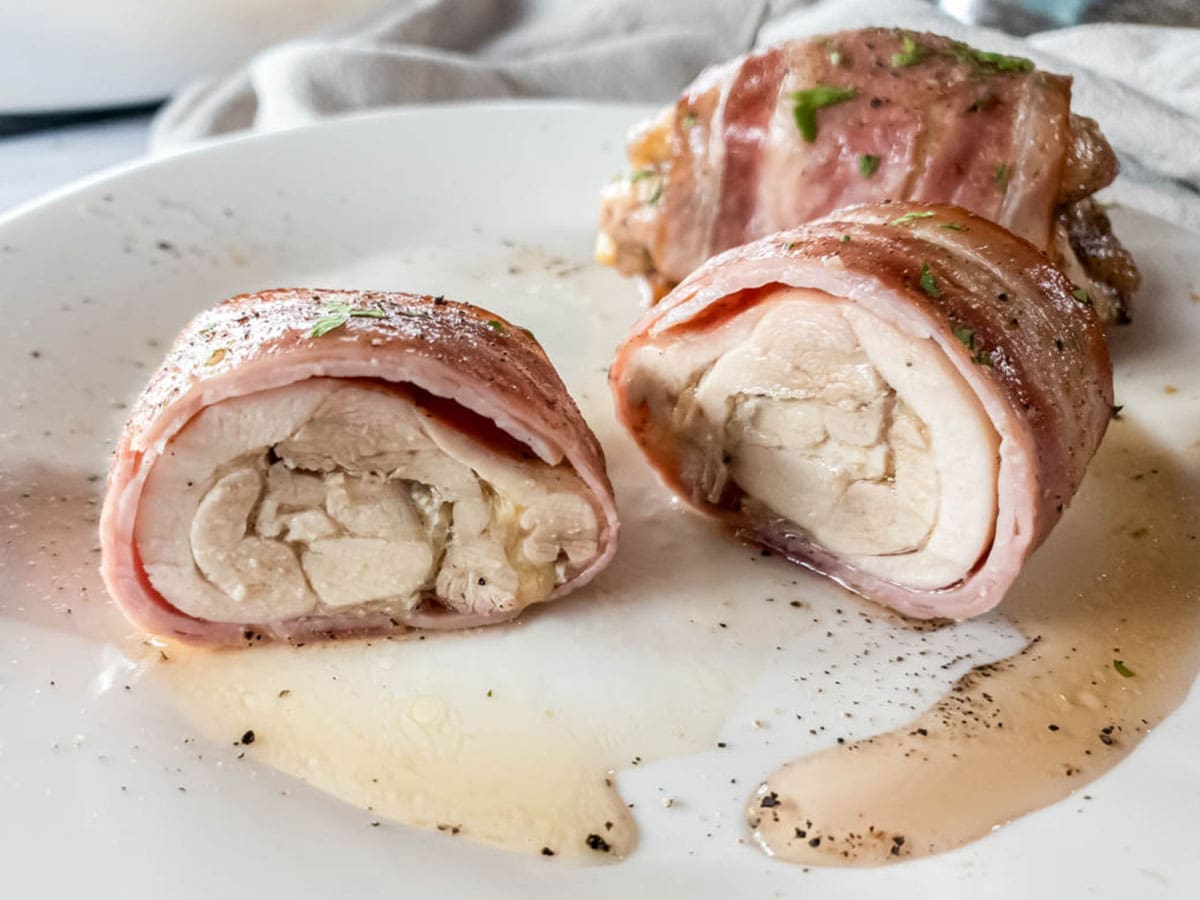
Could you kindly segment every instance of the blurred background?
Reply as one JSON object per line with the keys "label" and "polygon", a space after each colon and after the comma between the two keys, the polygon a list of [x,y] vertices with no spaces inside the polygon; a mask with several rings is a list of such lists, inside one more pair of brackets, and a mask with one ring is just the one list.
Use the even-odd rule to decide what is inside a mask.
{"label": "blurred background", "polygon": [[[756,26],[812,6],[815,0],[696,0],[648,0],[642,5],[619,0],[607,5],[595,0],[188,0],[39,0],[0,4],[0,214],[37,195],[97,169],[144,154],[155,113],[167,98],[190,89],[165,115],[183,122],[175,142],[250,126],[262,112],[262,87],[246,92],[254,69],[238,71],[266,49],[290,40],[308,41],[310,54],[337,47],[342,39],[357,37],[356,53],[399,40],[409,58],[423,53],[430,58],[478,54],[488,60],[493,29],[513,40],[500,41],[509,57],[545,52],[565,27],[587,29],[599,21],[608,37],[643,26],[682,32],[689,8],[699,10],[694,29],[723,29],[726,22],[743,24],[742,10],[752,19],[728,41],[711,40],[680,61],[679,87],[699,60],[741,52],[754,42]],[[1120,22],[1200,28],[1200,0],[930,0],[953,20],[1021,35],[1090,23]],[[533,82],[515,86],[501,67],[501,86],[481,84],[478,96],[555,93]],[[625,95],[597,88],[593,96],[656,100],[659,96],[640,97],[635,86]],[[424,95],[404,100],[459,99],[426,85]],[[398,100],[385,94],[378,101],[356,99],[346,105],[385,105]],[[372,97],[370,85],[358,84],[354,98]],[[209,111],[189,109],[190,98]],[[1200,58],[1199,31],[1194,54]],[[556,23],[539,31],[539,22]],[[371,31],[379,20],[387,27]]]}

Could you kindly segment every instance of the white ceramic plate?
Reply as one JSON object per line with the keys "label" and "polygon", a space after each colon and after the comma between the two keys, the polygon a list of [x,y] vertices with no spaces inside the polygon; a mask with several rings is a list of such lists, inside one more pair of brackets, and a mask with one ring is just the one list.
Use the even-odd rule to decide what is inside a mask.
{"label": "white ceramic plate", "polygon": [[[882,869],[801,869],[771,861],[747,842],[741,809],[757,780],[794,755],[901,725],[969,666],[1011,652],[1020,641],[1000,615],[922,636],[829,585],[752,551],[674,507],[613,423],[603,375],[612,347],[638,308],[633,286],[589,263],[598,187],[622,168],[623,133],[644,111],[626,106],[498,105],[410,110],[231,142],[101,176],[0,221],[0,349],[4,412],[0,427],[0,843],[6,896],[185,897],[224,895],[316,898],[391,894],[446,897],[783,896],[862,897],[1195,896],[1200,884],[1194,813],[1200,798],[1200,701],[1194,696],[1125,761],[1077,797],[1029,815],[956,852]],[[451,661],[457,680],[556,709],[579,745],[647,750],[641,765],[617,764],[617,785],[639,824],[640,847],[620,865],[581,867],[505,852],[394,823],[370,828],[372,815],[271,768],[269,735],[239,761],[218,712],[191,710],[102,593],[96,569],[95,513],[106,462],[129,399],[140,389],[174,333],[193,313],[228,295],[282,284],[440,291],[488,306],[535,329],[605,444],[623,512],[622,551],[597,585],[512,627],[393,648],[402,663]],[[1200,426],[1200,306],[1188,297],[1200,288],[1196,238],[1132,211],[1114,210],[1116,225],[1147,273],[1136,323],[1117,338],[1118,396],[1130,426],[1143,429],[1194,476]],[[1079,541],[1092,481],[1078,502],[1020,584],[1090,564]],[[930,653],[929,676],[913,681],[862,650],[919,645]],[[802,616],[786,603],[763,603],[766,594],[807,603]],[[892,705],[888,692],[911,689],[912,706]]]}

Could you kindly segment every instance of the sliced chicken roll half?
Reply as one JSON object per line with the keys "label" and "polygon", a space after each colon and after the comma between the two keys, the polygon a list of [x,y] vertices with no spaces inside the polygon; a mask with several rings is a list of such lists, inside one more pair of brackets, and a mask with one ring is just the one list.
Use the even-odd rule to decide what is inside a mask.
{"label": "sliced chicken roll half", "polygon": [[1029,555],[1049,533],[1076,490],[1111,417],[1112,369],[1095,307],[1034,246],[993,224],[955,207],[920,204],[860,206],[727,252],[701,266],[636,325],[619,349],[610,376],[619,416],[668,485],[697,508],[724,518],[744,535],[909,616],[964,619],[999,603]]}
{"label": "sliced chicken roll half", "polygon": [[131,621],[152,632],[194,642],[229,644],[265,637],[291,639],[387,632],[407,627],[452,628],[504,621],[531,604],[560,597],[597,575],[616,551],[617,517],[603,452],[533,335],[487,311],[437,298],[404,294],[279,290],[236,297],[197,317],[184,331],[134,407],[114,455],[101,522],[102,570],[108,589]]}
{"label": "sliced chicken roll half", "polygon": [[887,28],[869,28],[795,40],[755,52],[703,72],[675,103],[633,131],[627,147],[631,171],[604,188],[596,257],[626,274],[643,276],[659,295],[715,253],[860,203],[899,200],[953,203],[995,221],[1044,250],[1082,287],[1107,322],[1126,322],[1139,275],[1133,261],[1112,232],[1107,215],[1090,197],[1117,176],[1117,158],[1094,120],[1070,113],[1071,78],[1037,70],[1030,60],[983,51],[938,35]]}

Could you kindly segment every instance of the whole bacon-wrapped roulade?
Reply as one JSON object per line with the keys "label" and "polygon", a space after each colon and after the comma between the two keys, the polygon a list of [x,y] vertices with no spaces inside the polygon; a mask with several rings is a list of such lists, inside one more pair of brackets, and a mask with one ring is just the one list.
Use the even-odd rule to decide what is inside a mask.
{"label": "whole bacon-wrapped roulade", "polygon": [[911,617],[964,619],[999,603],[1031,552],[1045,539],[1075,492],[1111,418],[1112,375],[1102,326],[1092,305],[1035,247],[994,224],[955,207],[923,204],[884,204],[858,207],[726,252],[700,267],[637,324],[619,348],[610,376],[619,416],[668,485],[690,503],[731,523],[740,533]]}
{"label": "whole bacon-wrapped roulade", "polygon": [[1089,291],[1106,323],[1127,320],[1129,300],[1140,280],[1135,264],[1113,234],[1106,213],[1089,197],[1116,177],[1118,161],[1094,120],[1070,113],[1071,78],[1037,70],[1028,59],[986,52],[938,35],[883,28],[869,28],[792,41],[754,52],[702,73],[674,104],[633,132],[627,146],[631,172],[604,188],[597,258],[626,274],[645,276],[660,295],[715,253],[859,203],[905,200],[956,204],[999,223],[1044,250],[1079,285]]}
{"label": "whole bacon-wrapped roulade", "polygon": [[277,290],[232,298],[189,323],[134,407],[114,455],[101,521],[102,573],[113,597],[132,622],[152,632],[193,642],[227,644],[262,636],[289,639],[387,632],[407,627],[454,628],[509,620],[530,604],[560,597],[594,577],[616,552],[617,517],[603,452],[534,336],[494,314],[438,297],[320,290]]}

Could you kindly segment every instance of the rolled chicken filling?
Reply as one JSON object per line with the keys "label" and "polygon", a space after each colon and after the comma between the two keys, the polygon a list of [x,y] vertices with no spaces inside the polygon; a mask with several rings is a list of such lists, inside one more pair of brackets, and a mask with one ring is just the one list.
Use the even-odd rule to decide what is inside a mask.
{"label": "rolled chicken filling", "polygon": [[581,479],[566,466],[552,467],[509,442],[482,441],[426,408],[418,397],[402,387],[349,379],[316,378],[219,402],[202,410],[171,440],[148,474],[135,526],[136,547],[150,584],[177,610],[201,620],[245,624],[331,614],[405,613],[434,598],[454,612],[467,614],[512,611],[542,600],[598,556],[599,516]]}
{"label": "rolled chicken filling", "polygon": [[696,495],[715,505],[732,497],[748,512],[767,510],[801,531],[807,539],[864,572],[916,589],[935,589],[961,582],[989,551],[996,526],[1000,438],[976,394],[933,338],[909,333],[850,302],[816,290],[781,287],[750,308],[713,329],[676,334],[669,343],[642,345],[630,361],[629,393],[647,404],[651,420],[668,424],[675,436],[682,482],[696,486]]}

